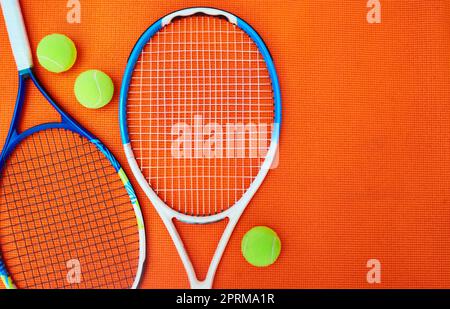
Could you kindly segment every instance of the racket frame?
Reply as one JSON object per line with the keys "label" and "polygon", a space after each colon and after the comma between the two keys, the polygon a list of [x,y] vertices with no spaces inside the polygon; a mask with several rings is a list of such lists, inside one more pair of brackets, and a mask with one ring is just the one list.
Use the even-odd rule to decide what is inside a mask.
{"label": "racket frame", "polygon": [[[39,82],[32,69],[33,65],[30,47],[23,18],[18,0],[0,0],[4,15],[13,52],[19,72],[18,91],[15,106],[11,123],[3,149],[0,155],[0,176],[9,156],[13,151],[23,140],[32,135],[41,131],[51,129],[64,129],[76,133],[85,138],[96,146],[99,151],[108,159],[122,181],[129,197],[136,216],[139,236],[139,259],[135,278],[131,288],[137,288],[142,274],[146,256],[146,239],[144,222],[143,217],[137,197],[129,179],[120,164],[108,149],[93,135],[79,124],[60,107],[51,97],[45,89]],[[19,133],[18,129],[25,101],[27,85],[31,79],[31,81],[51,106],[57,111],[61,118],[61,122],[53,122],[40,124]],[[7,270],[7,267],[2,258],[0,246],[0,278],[7,289],[16,289],[13,279]]]}
{"label": "racket frame", "polygon": [[[232,233],[246,207],[263,182],[277,155],[281,124],[281,93],[277,73],[270,53],[264,42],[257,32],[248,24],[237,16],[225,11],[208,7],[194,7],[177,11],[167,15],[156,22],[147,29],[138,40],[131,53],[125,71],[121,88],[119,117],[120,121],[123,146],[130,167],[139,184],[149,198],[165,225],[172,239],[186,271],[192,289],[208,289],[212,287],[216,271]],[[190,216],[176,211],[164,203],[151,187],[141,171],[135,157],[132,149],[127,126],[127,111],[128,91],[131,83],[133,72],[143,49],[154,35],[178,17],[187,17],[198,14],[213,16],[222,16],[245,32],[256,44],[267,66],[272,84],[274,99],[274,123],[270,145],[264,162],[258,174],[246,192],[233,206],[222,212],[211,216]],[[229,221],[220,239],[216,250],[211,261],[205,280],[199,281],[191,261],[173,221],[175,219],[181,222],[192,224],[206,224],[218,222],[228,218]]]}

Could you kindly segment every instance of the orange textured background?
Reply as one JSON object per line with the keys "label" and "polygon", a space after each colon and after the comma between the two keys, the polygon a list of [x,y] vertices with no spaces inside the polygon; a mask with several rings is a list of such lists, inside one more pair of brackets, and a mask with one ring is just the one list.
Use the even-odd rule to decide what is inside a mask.
{"label": "orange textured background", "polygon": [[[382,0],[382,24],[372,25],[366,22],[366,1],[342,0],[298,1],[289,0],[179,1],[138,1],[82,0],[82,24],[66,23],[67,0],[22,1],[22,5],[33,50],[42,37],[53,32],[64,33],[73,39],[78,47],[79,59],[72,71],[59,75],[50,73],[37,66],[37,73],[54,98],[111,149],[130,175],[121,145],[118,118],[118,90],[112,103],[102,110],[93,111],[82,108],[76,101],[72,90],[76,75],[94,67],[110,74],[119,90],[128,55],[141,33],[157,19],[174,10],[191,6],[213,6],[235,13],[253,26],[265,40],[273,56],[279,74],[283,97],[283,119],[280,166],[272,171],[244,214],[234,233],[218,270],[214,286],[218,288],[391,288],[450,287],[450,2],[445,0]],[[148,240],[147,266],[141,286],[145,288],[187,288],[188,284],[184,270],[168,234],[153,208],[133,179],[145,216]],[[245,232],[255,225],[267,225],[276,230],[282,239],[282,253],[277,263],[268,268],[256,269],[245,262],[240,252],[240,241]],[[16,92],[17,76],[4,25],[0,20],[0,141],[4,140],[12,113]],[[204,273],[224,223],[211,226],[182,226],[181,230],[199,272]],[[366,283],[366,261],[375,258],[382,262],[382,283],[375,286]],[[46,120],[45,112],[52,110],[38,104],[29,112],[27,124]]]}

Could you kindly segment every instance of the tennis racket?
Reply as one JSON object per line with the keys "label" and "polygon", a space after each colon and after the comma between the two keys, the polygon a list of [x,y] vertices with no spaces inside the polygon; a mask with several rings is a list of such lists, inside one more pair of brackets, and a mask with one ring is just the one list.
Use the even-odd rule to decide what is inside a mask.
{"label": "tennis racket", "polygon": [[[215,273],[230,237],[242,213],[264,180],[276,157],[280,132],[281,112],[281,99],[278,79],[270,53],[261,38],[246,22],[227,12],[210,8],[191,8],[178,11],[166,16],[155,23],[141,36],[131,53],[122,84],[120,103],[120,114],[122,137],[127,158],[134,175],[161,217],[174,243],[184,265],[192,288],[212,288]],[[211,262],[205,280],[199,280],[173,221],[178,220],[186,223],[205,224],[220,221],[227,218],[228,222]]]}
{"label": "tennis racket", "polygon": [[[143,220],[136,196],[123,170],[113,156],[101,142],[78,124],[55,103],[41,85],[32,70],[32,57],[19,2],[15,0],[0,0],[13,52],[19,72],[19,85],[16,104],[11,126],[0,159],[0,248],[2,259],[0,263],[0,277],[7,288],[136,288],[140,278],[145,257],[145,236]],[[61,122],[40,124],[23,132],[18,131],[22,116],[22,108],[27,99],[26,90],[32,81],[42,95],[61,117]]]}

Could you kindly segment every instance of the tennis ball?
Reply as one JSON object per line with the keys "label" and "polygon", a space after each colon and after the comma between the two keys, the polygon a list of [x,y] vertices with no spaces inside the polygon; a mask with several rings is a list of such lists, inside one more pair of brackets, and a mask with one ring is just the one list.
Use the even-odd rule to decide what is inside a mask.
{"label": "tennis ball", "polygon": [[244,257],[251,265],[258,267],[264,267],[273,264],[277,259],[281,250],[281,241],[277,234],[270,228],[263,226],[257,226],[248,231],[244,236],[241,243],[241,250]]}
{"label": "tennis ball", "polygon": [[64,35],[60,34],[50,34],[42,39],[38,45],[37,50],[37,57],[40,64],[47,70],[51,72],[58,73],[64,72],[70,69],[74,64],[76,60],[77,56],[77,51],[74,43],[71,39]]}
{"label": "tennis ball", "polygon": [[101,71],[97,70],[89,70],[80,74],[77,79],[75,83],[74,89],[75,95],[80,104],[88,108],[93,109],[98,109],[103,107],[109,103],[112,99],[114,92],[114,85],[110,77],[106,74]]}

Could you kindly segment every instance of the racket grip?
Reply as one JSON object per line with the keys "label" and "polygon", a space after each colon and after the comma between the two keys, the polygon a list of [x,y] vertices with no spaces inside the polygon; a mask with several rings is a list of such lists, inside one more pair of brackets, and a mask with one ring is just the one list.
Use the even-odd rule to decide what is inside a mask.
{"label": "racket grip", "polygon": [[19,71],[33,67],[32,55],[26,30],[25,25],[20,6],[19,0],[0,0],[1,5],[11,45],[16,63]]}

